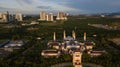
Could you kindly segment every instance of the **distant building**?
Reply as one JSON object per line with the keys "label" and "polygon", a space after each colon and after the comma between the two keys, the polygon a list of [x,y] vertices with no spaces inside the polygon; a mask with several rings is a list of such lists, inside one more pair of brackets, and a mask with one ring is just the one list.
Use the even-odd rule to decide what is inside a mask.
{"label": "distant building", "polygon": [[14,21],[15,20],[14,15],[10,14],[9,17],[9,21]]}
{"label": "distant building", "polygon": [[53,13],[46,14],[46,12],[45,11],[41,11],[40,14],[40,19],[37,20],[44,21],[48,21],[61,20],[67,20],[67,15],[69,15],[63,12],[58,12],[56,16],[57,16],[56,19],[53,15]]}
{"label": "distant building", "polygon": [[11,41],[7,44],[3,47],[19,47],[25,44],[24,43],[24,42],[20,40],[15,40],[17,41]]}
{"label": "distant building", "polygon": [[45,11],[41,11],[40,14],[40,20],[42,21],[46,21],[46,12]]}
{"label": "distant building", "polygon": [[46,20],[49,21],[53,21],[53,15],[54,14],[50,13],[46,16]]}
{"label": "distant building", "polygon": [[58,57],[62,54],[61,53],[60,51],[51,49],[52,50],[44,50],[41,52],[42,53],[40,54],[46,58],[51,57]]}
{"label": "distant building", "polygon": [[113,15],[113,18],[120,18],[120,15]]}
{"label": "distant building", "polygon": [[7,22],[11,21],[10,20],[10,15],[8,11],[6,12],[7,18]]}
{"label": "distant building", "polygon": [[82,53],[78,50],[76,50],[73,54],[73,63],[74,67],[82,67]]}
{"label": "distant building", "polygon": [[0,13],[0,19],[2,19],[2,15],[4,14]]}
{"label": "distant building", "polygon": [[32,25],[39,24],[39,22],[33,21],[30,23]]}
{"label": "distant building", "polygon": [[7,14],[3,14],[2,17],[3,22],[7,22],[8,21],[7,18]]}
{"label": "distant building", "polygon": [[1,13],[0,14],[0,22],[9,22],[10,16],[8,10],[7,12]]}
{"label": "distant building", "polygon": [[23,21],[23,15],[21,13],[17,13],[15,16],[15,19],[18,21]]}
{"label": "distant building", "polygon": [[57,20],[67,20],[67,14],[62,12],[58,12],[57,15],[56,21]]}
{"label": "distant building", "polygon": [[18,49],[25,44],[24,41],[20,40],[15,40],[17,41],[10,41],[4,45],[4,50],[7,51],[11,52],[15,49]]}
{"label": "distant building", "polygon": [[102,54],[107,52],[104,50],[92,50],[88,51],[88,53],[91,57],[98,56],[102,55]]}
{"label": "distant building", "polygon": [[99,15],[104,18],[106,16],[104,15]]}

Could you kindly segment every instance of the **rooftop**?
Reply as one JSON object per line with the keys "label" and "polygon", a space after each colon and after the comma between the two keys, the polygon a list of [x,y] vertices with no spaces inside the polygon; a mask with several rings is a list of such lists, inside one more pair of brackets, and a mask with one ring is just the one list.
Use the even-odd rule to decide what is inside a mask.
{"label": "rooftop", "polygon": [[44,53],[58,53],[58,51],[56,50],[43,50]]}
{"label": "rooftop", "polygon": [[94,45],[94,42],[85,42],[84,44],[89,46],[90,45]]}
{"label": "rooftop", "polygon": [[60,43],[58,42],[50,42],[49,45],[59,46]]}

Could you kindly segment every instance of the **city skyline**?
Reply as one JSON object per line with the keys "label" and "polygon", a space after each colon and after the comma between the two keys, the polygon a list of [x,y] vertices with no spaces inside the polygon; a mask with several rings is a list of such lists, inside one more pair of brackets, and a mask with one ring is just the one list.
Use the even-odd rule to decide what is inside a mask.
{"label": "city skyline", "polygon": [[92,0],[74,0],[76,1],[70,0],[60,0],[62,1],[55,0],[49,1],[51,0],[1,0],[0,3],[0,12],[8,11],[13,13],[17,13],[19,12],[25,14],[39,14],[40,11],[54,12],[53,13],[60,11],[65,12],[72,14],[83,14],[88,13],[86,14],[97,13],[105,13],[116,12],[120,11],[119,8],[120,10],[120,0],[105,0],[107,1],[103,0],[94,0],[96,1]]}

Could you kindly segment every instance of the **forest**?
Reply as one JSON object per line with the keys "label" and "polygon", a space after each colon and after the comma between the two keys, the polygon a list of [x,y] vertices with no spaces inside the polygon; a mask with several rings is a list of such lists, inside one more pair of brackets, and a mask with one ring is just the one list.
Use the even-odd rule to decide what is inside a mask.
{"label": "forest", "polygon": [[[120,38],[120,30],[109,30],[98,28],[93,27],[88,25],[89,23],[101,24],[106,24],[110,25],[114,23],[115,22],[119,22],[120,24],[120,19],[108,18],[93,18],[77,19],[76,17],[70,16],[68,20],[66,21],[47,22],[40,22],[40,24],[38,25],[26,26],[22,26],[17,22],[14,23],[14,25],[19,25],[22,27],[6,28],[0,28],[1,32],[0,33],[0,41],[2,42],[8,40],[28,40],[28,42],[18,50],[15,50],[6,57],[0,57],[0,67],[49,67],[52,65],[65,62],[72,62],[72,56],[67,54],[65,55],[63,55],[58,58],[52,57],[54,58],[47,58],[47,59],[41,56],[41,51],[46,48],[47,45],[46,45],[48,41],[53,39],[53,32],[56,32],[57,38],[57,39],[61,41],[63,38],[63,31],[66,30],[68,36],[72,36],[71,35],[72,30],[76,30],[76,34],[77,40],[82,41],[83,39],[83,33],[86,32],[87,34],[87,40],[89,41],[93,40],[96,44],[94,47],[94,49],[105,49],[107,52],[108,53],[98,57],[91,57],[86,53],[83,54],[82,61],[84,63],[94,63],[100,65],[101,65],[104,67],[120,67],[120,57],[119,59],[120,53],[120,45],[116,45],[116,44],[108,40],[108,39],[113,38]],[[26,29],[31,27],[34,28],[40,28],[37,30],[28,30]],[[40,36],[41,40],[37,40],[36,38]],[[117,50],[115,50],[109,47],[112,47],[116,49]],[[94,35],[98,35],[96,37],[92,36]]]}

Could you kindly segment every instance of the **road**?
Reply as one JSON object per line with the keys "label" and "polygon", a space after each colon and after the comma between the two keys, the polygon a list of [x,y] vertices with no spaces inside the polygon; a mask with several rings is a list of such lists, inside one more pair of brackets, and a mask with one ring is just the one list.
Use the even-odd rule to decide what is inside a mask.
{"label": "road", "polygon": [[[70,62],[66,63],[62,63],[51,66],[52,67],[65,67],[72,66],[72,63]],[[82,65],[86,67],[103,67],[103,66],[90,63],[83,63]]]}

